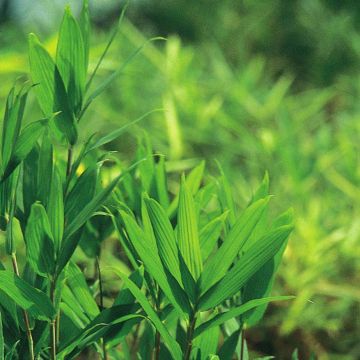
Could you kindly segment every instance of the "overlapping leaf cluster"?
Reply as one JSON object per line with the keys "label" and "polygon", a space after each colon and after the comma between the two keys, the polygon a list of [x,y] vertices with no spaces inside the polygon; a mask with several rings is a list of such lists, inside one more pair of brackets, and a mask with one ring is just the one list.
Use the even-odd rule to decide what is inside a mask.
{"label": "overlapping leaf cluster", "polygon": [[[0,228],[6,232],[6,250],[13,268],[0,263],[0,305],[2,316],[0,336],[0,356],[8,358],[73,358],[86,349],[93,348],[106,359],[108,352],[120,352],[129,359],[134,351],[142,358],[204,359],[211,358],[231,359],[236,350],[244,325],[257,322],[262,316],[267,303],[276,300],[285,300],[290,297],[270,297],[271,284],[292,227],[292,213],[286,212],[269,225],[267,221],[267,211],[269,200],[267,175],[249,204],[241,212],[234,206],[230,190],[224,175],[204,183],[204,163],[200,164],[180,180],[179,191],[172,194],[168,188],[166,164],[163,156],[153,156],[150,141],[146,137],[140,142],[136,157],[129,169],[119,168],[121,172],[104,186],[102,182],[102,165],[113,157],[99,148],[120,136],[125,129],[121,128],[103,137],[91,136],[83,145],[78,144],[78,124],[91,103],[120,72],[116,71],[91,93],[91,82],[116,33],[117,29],[87,82],[90,31],[88,5],[86,0],[80,17],[77,21],[67,7],[60,29],[55,60],[34,34],[29,36],[29,50],[31,85],[26,84],[18,91],[16,85],[9,93],[4,117],[1,150],[0,209]],[[89,257],[100,257],[101,243],[115,230],[133,271],[128,277],[116,268],[111,270],[122,278],[123,285],[108,307],[104,306],[100,271],[99,267],[98,296],[72,258],[79,245]],[[23,125],[26,102],[29,91],[34,93],[45,118]],[[19,271],[16,250],[25,248],[24,269]],[[226,339],[221,349],[217,346],[221,337]],[[230,331],[229,321],[235,321],[235,330]],[[129,341],[135,346],[130,350]]]}

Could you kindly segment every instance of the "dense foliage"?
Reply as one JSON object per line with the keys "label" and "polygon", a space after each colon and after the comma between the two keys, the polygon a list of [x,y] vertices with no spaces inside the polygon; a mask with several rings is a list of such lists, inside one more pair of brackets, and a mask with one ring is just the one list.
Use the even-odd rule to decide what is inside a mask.
{"label": "dense foliage", "polygon": [[[205,158],[211,174],[219,173],[215,160],[219,160],[232,188],[236,205],[242,209],[249,201],[265,169],[269,170],[272,192],[277,195],[269,212],[271,219],[290,204],[294,206],[296,214],[295,230],[284,258],[275,288],[276,294],[297,294],[295,301],[272,305],[260,326],[246,332],[251,347],[286,359],[296,346],[305,357],[312,351],[322,359],[332,358],[353,359],[358,354],[359,312],[359,238],[359,199],[360,171],[358,84],[358,3],[350,1],[301,1],[237,2],[236,9],[233,1],[199,3],[197,11],[175,11],[168,1],[143,1],[132,4],[128,13],[135,22],[155,34],[179,33],[185,41],[174,35],[165,42],[149,44],[130,62],[122,75],[116,78],[79,124],[79,144],[95,131],[105,133],[129,122],[156,108],[167,108],[165,112],[152,112],[138,124],[148,130],[155,150],[165,154],[169,191],[176,195],[178,186],[177,171],[188,171],[199,163],[199,158]],[[4,99],[16,73],[27,73],[28,63],[22,38],[14,36],[19,32],[8,25],[0,32],[1,41],[8,47],[1,49],[0,70],[2,81],[0,95]],[[131,55],[147,38],[129,23],[124,21],[119,35],[113,43],[93,83],[97,85]],[[120,150],[118,156],[112,158],[118,165],[107,162],[102,168],[102,176],[109,179],[116,175],[118,166],[127,166],[136,149],[137,140],[145,144],[140,128],[134,124],[126,135],[102,148],[109,150]],[[103,243],[100,263],[112,264],[128,271],[126,260],[119,262],[110,235],[102,230]],[[106,43],[107,33],[93,32],[89,68],[91,74]],[[32,89],[27,99],[24,122],[41,116]],[[93,262],[78,250],[75,256],[90,283],[94,277]],[[54,56],[56,49],[56,37],[49,37],[45,46]],[[118,289],[105,279],[105,292],[112,296]],[[182,29],[186,23],[191,23],[192,35]],[[178,0],[177,5],[182,8],[190,3]],[[172,16],[171,21],[162,21],[167,16]],[[211,179],[207,174],[205,183]]]}

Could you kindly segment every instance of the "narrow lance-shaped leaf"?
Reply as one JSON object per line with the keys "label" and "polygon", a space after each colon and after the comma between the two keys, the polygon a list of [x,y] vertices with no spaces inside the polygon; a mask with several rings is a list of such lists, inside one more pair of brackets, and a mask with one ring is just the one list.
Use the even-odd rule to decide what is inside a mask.
{"label": "narrow lance-shaped leaf", "polygon": [[270,297],[258,299],[251,300],[242,305],[233,308],[228,311],[219,314],[207,321],[200,325],[195,329],[194,338],[198,336],[205,331],[207,331],[213,327],[218,326],[229,320],[237,317],[243,314],[252,309],[267,303],[275,301],[282,301],[289,300],[294,298],[294,296],[278,296],[276,297]]}
{"label": "narrow lance-shaped leaf", "polygon": [[70,107],[75,114],[78,114],[81,109],[83,96],[85,89],[85,85],[87,69],[87,64],[82,34],[79,25],[71,13],[69,5],[65,10],[59,33],[56,57],[56,63],[67,90]]}
{"label": "narrow lance-shaped leaf", "polygon": [[165,211],[154,199],[146,198],[145,201],[146,206],[150,219],[155,236],[160,257],[165,265],[178,282],[182,285],[181,276],[179,262],[178,248],[175,235],[170,222],[167,216]]}
{"label": "narrow lance-shaped leaf", "polygon": [[[77,140],[77,129],[74,115],[70,108],[68,97],[65,86],[58,69],[47,51],[34,34],[30,34],[29,39],[29,50],[30,70],[33,83],[37,85],[34,89],[41,109],[48,119],[52,119],[58,129],[67,139],[71,145],[75,144]],[[52,116],[57,113],[55,117]]]}
{"label": "narrow lance-shaped leaf", "polygon": [[40,149],[38,166],[37,183],[37,198],[46,208],[48,201],[50,190],[52,177],[53,165],[53,148],[48,132],[46,131],[43,136],[42,143]]}
{"label": "narrow lance-shaped leaf", "polygon": [[256,242],[235,264],[227,273],[222,280],[215,285],[206,293],[202,297],[198,309],[205,310],[216,306],[226,299],[232,296],[239,291],[260,268],[277,253],[287,239],[293,228],[292,226],[283,226],[271,231]]}
{"label": "narrow lance-shaped leaf", "polygon": [[36,319],[47,321],[50,321],[55,315],[55,311],[48,297],[41,291],[31,286],[26,282],[12,272],[7,270],[0,270],[0,289],[6,293],[19,307],[25,310]]}
{"label": "narrow lance-shaped leaf", "polygon": [[87,74],[87,72],[89,59],[90,39],[90,32],[91,28],[90,23],[89,2],[88,0],[84,0],[82,9],[79,20],[79,25],[81,32],[83,41],[84,49],[85,70]]}
{"label": "narrow lance-shaped leaf", "polygon": [[186,264],[195,280],[198,279],[202,271],[202,262],[199,237],[198,231],[197,218],[194,201],[192,196],[186,185],[184,175],[181,180],[180,194],[179,196],[178,219],[178,242],[180,251]]}
{"label": "narrow lance-shaped leaf", "polygon": [[5,169],[2,178],[3,182],[15,169],[27,156],[35,145],[40,136],[42,135],[48,123],[47,120],[39,120],[31,123],[23,129],[14,146],[14,150],[8,163]]}
{"label": "narrow lance-shaped leaf", "polygon": [[[249,206],[236,221],[227,236],[224,242],[214,256],[209,260],[204,269],[202,276],[202,290],[205,291],[208,289],[225,275],[228,269],[238,254],[240,250],[252,233],[258,222],[261,218],[263,212],[266,208],[270,198],[262,199]],[[213,272],[215,268],[217,272]]]}
{"label": "narrow lance-shaped leaf", "polygon": [[23,93],[23,88],[15,97],[15,88],[13,87],[10,92],[7,99],[4,118],[3,126],[1,156],[2,154],[2,166],[5,168],[10,158],[15,146],[16,141],[19,135],[24,111],[27,97],[29,89],[26,89]]}
{"label": "narrow lance-shaped leaf", "polygon": [[131,241],[142,262],[144,263],[146,271],[152,276],[159,285],[170,302],[176,308],[180,314],[184,312],[187,313],[190,311],[190,306],[186,295],[183,290],[174,278],[171,283],[171,278],[168,277],[162,264],[158,254],[157,254],[156,249],[147,242],[147,237],[133,218],[124,212],[120,211],[121,216],[124,222]]}
{"label": "narrow lance-shaped leaf", "polygon": [[49,276],[54,274],[55,262],[55,255],[53,235],[52,235],[48,217],[44,208],[39,202],[32,205],[30,215],[27,224],[25,234],[26,243],[27,259],[36,273],[43,276]]}
{"label": "narrow lance-shaped leaf", "polygon": [[63,189],[60,175],[57,168],[55,167],[52,173],[52,178],[49,199],[47,210],[51,231],[53,235],[55,249],[57,254],[59,252],[63,235],[64,227],[64,214],[63,193]]}

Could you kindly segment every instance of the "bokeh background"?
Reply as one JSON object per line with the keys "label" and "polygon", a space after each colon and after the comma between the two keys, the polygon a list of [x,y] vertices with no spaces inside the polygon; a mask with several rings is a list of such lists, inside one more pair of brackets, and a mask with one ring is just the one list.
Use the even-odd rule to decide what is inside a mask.
{"label": "bokeh background", "polygon": [[[149,43],[89,111],[83,123],[83,134],[113,129],[156,108],[165,108],[164,112],[153,113],[111,147],[118,149],[121,157],[127,159],[135,152],[137,134],[147,130],[155,149],[165,154],[172,169],[188,169],[201,158],[207,159],[208,173],[216,172],[215,159],[221,162],[234,187],[234,199],[241,205],[247,202],[267,169],[270,175],[274,212],[294,206],[296,217],[296,227],[277,279],[274,294],[296,294],[294,302],[270,306],[263,323],[247,332],[250,347],[279,359],[289,359],[293,349],[298,348],[302,359],[307,359],[312,352],[318,359],[360,359],[360,71],[360,2],[355,0],[196,0],[132,0],[125,20],[99,72],[98,81],[123,64],[133,51],[153,36],[164,36],[168,40]],[[60,22],[65,0],[0,0],[0,109],[3,114],[6,94],[14,81],[28,72],[27,49],[27,33],[38,33],[51,52],[56,46],[55,32]],[[104,48],[125,2],[118,0],[90,1],[94,25],[90,69]],[[32,97],[27,110],[27,121],[32,121],[40,113]],[[81,9],[81,1],[69,1],[75,14]]]}

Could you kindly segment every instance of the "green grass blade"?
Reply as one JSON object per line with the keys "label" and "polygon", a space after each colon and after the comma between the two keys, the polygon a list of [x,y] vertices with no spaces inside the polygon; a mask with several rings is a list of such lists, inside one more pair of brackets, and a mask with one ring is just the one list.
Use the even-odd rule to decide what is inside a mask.
{"label": "green grass blade", "polygon": [[[224,276],[238,254],[240,250],[247,240],[251,235],[267,206],[270,198],[269,198],[259,200],[248,207],[236,221],[225,239],[225,240],[215,255],[206,263],[201,280],[203,292],[209,289],[214,284]],[[214,273],[214,268],[217,271]]]}
{"label": "green grass blade", "polygon": [[218,326],[229,320],[230,320],[239,316],[256,307],[275,301],[282,301],[289,300],[294,298],[294,296],[278,296],[274,297],[271,297],[256,299],[249,301],[244,304],[217,315],[211,319],[200,325],[195,329],[194,337],[198,336],[205,331],[210,329],[215,326]]}
{"label": "green grass blade", "polygon": [[81,30],[77,22],[71,13],[69,5],[65,9],[65,10],[59,33],[56,57],[56,64],[65,85],[67,91],[70,107],[75,114],[78,114],[81,109],[85,86],[87,71],[87,62],[85,58],[85,50]]}
{"label": "green grass blade", "polygon": [[25,234],[27,259],[36,273],[43,276],[52,275],[54,274],[55,266],[55,256],[54,241],[49,222],[45,209],[39,202],[32,205],[30,215],[27,224]]}
{"label": "green grass blade", "polygon": [[77,140],[77,131],[75,117],[70,107],[68,97],[65,86],[58,69],[48,53],[34,34],[30,34],[29,39],[29,49],[30,71],[33,83],[36,85],[34,90],[41,109],[48,119],[52,119],[54,113],[57,113],[53,120],[58,129],[67,139],[71,145],[75,144]]}
{"label": "green grass blade", "polygon": [[201,297],[199,308],[203,310],[211,308],[216,306],[226,299],[232,296],[240,290],[258,270],[278,252],[290,234],[294,226],[283,226],[271,231],[256,242],[235,264],[226,274],[221,281],[220,281]]}
{"label": "green grass blade", "polygon": [[197,215],[193,198],[186,184],[184,175],[181,180],[180,194],[179,197],[177,237],[180,251],[186,264],[195,280],[199,278],[202,271],[202,262],[199,237],[197,221]]}
{"label": "green grass blade", "polygon": [[21,308],[27,312],[36,319],[47,321],[50,321],[55,315],[55,311],[48,297],[41,291],[31,286],[12,272],[7,270],[0,270],[0,289],[4,292]]}
{"label": "green grass blade", "polygon": [[4,171],[1,181],[4,181],[16,168],[27,156],[35,145],[37,141],[43,133],[48,123],[48,120],[39,120],[31,123],[23,129],[15,144],[14,150],[8,163]]}

